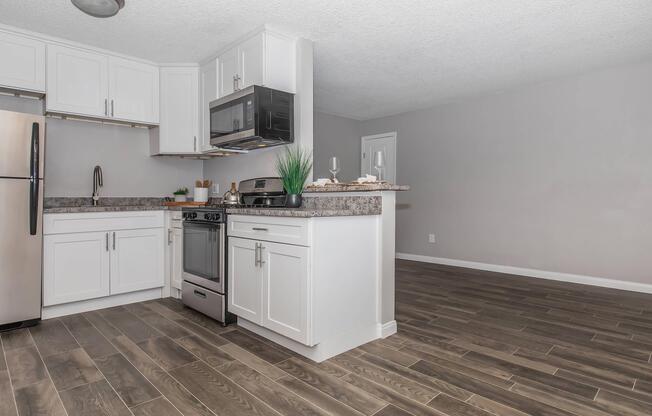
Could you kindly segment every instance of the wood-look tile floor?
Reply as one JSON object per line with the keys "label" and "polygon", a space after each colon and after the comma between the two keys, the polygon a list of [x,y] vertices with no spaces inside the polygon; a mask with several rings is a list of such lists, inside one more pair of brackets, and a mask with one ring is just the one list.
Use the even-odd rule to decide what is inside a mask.
{"label": "wood-look tile floor", "polygon": [[411,262],[398,261],[396,287],[398,334],[376,341],[317,365],[236,326],[225,328],[169,298],[45,321],[37,327],[1,334],[3,356],[0,362],[0,415],[132,415],[136,416],[197,415],[359,415],[395,416],[414,415],[487,416],[652,415],[652,296],[608,289]]}

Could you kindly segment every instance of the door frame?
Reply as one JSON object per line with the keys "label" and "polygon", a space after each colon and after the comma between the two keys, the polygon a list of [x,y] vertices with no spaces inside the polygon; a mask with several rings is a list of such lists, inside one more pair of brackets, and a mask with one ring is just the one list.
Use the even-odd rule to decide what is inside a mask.
{"label": "door frame", "polygon": [[394,164],[394,182],[396,182],[397,166],[397,131],[392,131],[390,132],[382,133],[378,134],[361,136],[361,140],[360,163],[360,176],[362,176],[362,168],[363,170],[365,156],[364,151],[364,145],[366,141],[370,141],[381,138],[386,137],[392,137],[393,141],[393,152],[394,156],[393,160]]}

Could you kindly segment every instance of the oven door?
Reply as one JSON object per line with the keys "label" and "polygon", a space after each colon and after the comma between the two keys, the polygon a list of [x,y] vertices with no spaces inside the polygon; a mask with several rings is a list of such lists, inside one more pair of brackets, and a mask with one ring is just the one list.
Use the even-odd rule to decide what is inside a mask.
{"label": "oven door", "polygon": [[183,279],[197,285],[220,293],[224,293],[224,225],[220,224],[189,221],[184,221],[183,234]]}

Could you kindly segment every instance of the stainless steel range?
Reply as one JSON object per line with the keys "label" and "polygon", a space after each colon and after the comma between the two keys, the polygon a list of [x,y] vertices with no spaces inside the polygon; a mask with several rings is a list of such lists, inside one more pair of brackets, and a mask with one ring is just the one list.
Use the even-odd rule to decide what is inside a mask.
{"label": "stainless steel range", "polygon": [[182,208],[183,226],[183,267],[182,300],[184,304],[221,322],[225,325],[235,321],[234,316],[227,311],[226,246],[226,214],[223,207],[204,207],[200,208]]}

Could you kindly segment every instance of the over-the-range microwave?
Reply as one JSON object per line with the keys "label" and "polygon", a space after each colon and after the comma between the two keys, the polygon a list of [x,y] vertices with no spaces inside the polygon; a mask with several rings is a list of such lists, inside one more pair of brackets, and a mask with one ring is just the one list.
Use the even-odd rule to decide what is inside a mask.
{"label": "over-the-range microwave", "polygon": [[233,150],[249,150],[291,143],[294,141],[294,94],[260,86],[254,85],[210,102],[210,144],[219,148]]}

